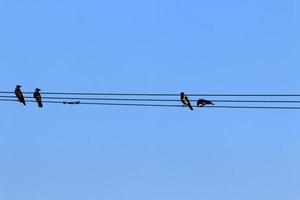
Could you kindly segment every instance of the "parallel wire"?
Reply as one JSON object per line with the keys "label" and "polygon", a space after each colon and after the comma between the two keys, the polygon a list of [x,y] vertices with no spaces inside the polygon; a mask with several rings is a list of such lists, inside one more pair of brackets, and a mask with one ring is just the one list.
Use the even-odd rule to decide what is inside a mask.
{"label": "parallel wire", "polygon": [[[107,93],[87,92],[41,92],[41,94],[56,95],[74,95],[103,96],[179,96],[179,93]],[[236,97],[300,97],[300,94],[217,94],[197,93],[199,94],[191,93],[185,93],[189,96],[203,96],[207,97],[211,96]],[[0,91],[0,94],[12,94],[15,92],[7,91]],[[25,94],[32,94],[32,92],[22,92]]]}
{"label": "parallel wire", "polygon": [[[140,104],[120,103],[104,103],[84,102],[80,102],[80,104],[86,105],[90,105],[109,106],[126,106],[145,107],[185,107],[182,105],[160,104]],[[300,110],[300,107],[293,107],[285,106],[281,107],[267,106],[214,106],[196,107],[194,105],[194,108],[200,108],[198,109],[207,108],[218,108],[237,109],[271,109],[290,110]],[[45,100],[47,101],[43,101],[43,103],[59,104],[63,104],[66,102],[60,101],[49,101]],[[0,99],[0,101],[7,101],[16,102],[19,100],[13,99]],[[26,102],[36,102],[33,100],[29,100]]]}
{"label": "parallel wire", "polygon": [[[84,100],[103,101],[131,101],[160,102],[180,102],[180,100],[178,99],[149,99],[141,98],[143,99],[131,98],[96,98],[76,97],[52,97],[46,96],[41,98],[45,99],[64,100]],[[231,100],[233,99],[227,100],[215,100],[213,99],[210,101],[214,102],[218,102],[237,103],[300,103],[300,99],[299,101],[295,100]],[[0,96],[0,98],[17,98],[14,96]],[[29,96],[25,96],[26,99],[32,99],[35,97]],[[197,102],[197,100],[189,100],[192,102]]]}
{"label": "parallel wire", "polygon": [[[146,103],[149,102],[180,102],[179,98],[180,94],[168,93],[106,93],[84,92],[42,92],[41,94],[43,99],[47,99],[43,101],[43,103],[60,104],[71,103],[73,102],[59,101],[53,101],[56,100],[80,100],[79,104],[88,105],[113,106],[128,106],[151,107],[184,107],[181,103],[177,105],[175,104],[160,104]],[[197,97],[300,97],[300,94],[191,94],[187,93],[188,96]],[[251,106],[229,105],[208,105],[210,106],[198,107],[194,106],[194,108],[216,108],[251,109],[300,109],[300,107],[294,106]],[[213,102],[236,103],[300,103],[300,100],[263,100],[223,99],[209,99]],[[129,96],[160,97],[176,97],[179,99],[153,98],[113,98],[109,97],[101,98],[96,96]],[[18,101],[14,95],[0,95],[0,101]],[[33,99],[26,102],[35,102],[32,92],[22,92],[26,95],[31,93],[31,96],[25,96],[26,99]],[[0,94],[14,94],[14,92],[0,91]],[[190,102],[195,102],[198,100],[191,99]],[[134,102],[143,102],[141,103],[128,103],[133,101]],[[113,102],[98,102],[100,101],[113,101]],[[81,97],[83,96],[95,96],[93,97]],[[69,95],[72,97],[66,96],[61,96],[64,95]],[[119,103],[114,102],[115,101],[119,101]],[[120,103],[125,101],[127,103]]]}

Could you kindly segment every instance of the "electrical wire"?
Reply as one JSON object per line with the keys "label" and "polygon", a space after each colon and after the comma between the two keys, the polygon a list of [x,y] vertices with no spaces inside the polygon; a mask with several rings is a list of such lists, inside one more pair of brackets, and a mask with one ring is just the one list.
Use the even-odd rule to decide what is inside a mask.
{"label": "electrical wire", "polygon": [[[126,106],[145,107],[175,107],[181,108],[185,107],[182,105],[162,104],[147,104],[127,103],[104,103],[86,102],[81,102],[77,105],[83,104],[84,105],[89,105],[108,106]],[[282,106],[278,107],[270,106],[210,106],[198,107],[194,106],[194,108],[200,108],[198,109],[209,108],[219,108],[238,109],[272,109],[291,110],[300,110],[300,107],[288,106]],[[43,101],[43,103],[58,104],[63,104],[66,102],[62,101],[51,101],[45,100],[47,101]],[[18,102],[18,100],[14,99],[0,99],[0,101],[5,101]],[[27,100],[27,102],[36,102],[33,100]]]}
{"label": "electrical wire", "polygon": [[[180,96],[180,94],[178,93],[109,93],[89,92],[41,92],[42,96],[43,94],[50,95],[74,95],[95,96],[167,96]],[[197,93],[199,94],[191,93],[185,93],[189,96],[196,96],[209,97],[213,96],[226,97],[300,97],[300,94],[219,94]],[[5,91],[0,91],[0,94],[12,94],[15,92]],[[23,92],[23,94],[32,94],[32,92]]]}
{"label": "electrical wire", "polygon": [[[183,107],[180,101],[180,94],[168,93],[107,93],[85,92],[41,92],[43,103],[60,104],[80,104],[87,105],[110,106],[125,106],[148,107]],[[198,102],[192,97],[208,97],[214,103],[220,103],[221,105],[208,105],[201,107],[194,106],[194,108],[226,108],[249,109],[300,109],[300,106],[292,105],[293,104],[300,104],[300,99],[295,99],[295,97],[300,97],[300,94],[187,94],[187,96],[191,96],[190,102]],[[0,91],[0,101],[18,101],[15,96],[14,92]],[[23,92],[24,96],[27,102],[36,102],[31,92]],[[268,106],[268,104],[276,104],[280,104],[280,106]],[[221,97],[221,99],[211,99],[210,97]],[[127,98],[115,98],[115,96],[123,96]],[[226,99],[230,97],[235,97],[238,99]],[[229,103],[229,105],[223,105],[221,103]],[[167,97],[176,97],[176,99],[170,98]],[[264,103],[262,106],[258,103]],[[165,105],[161,103],[165,101]],[[246,99],[247,96],[251,99]],[[72,100],[78,100],[75,102]],[[247,103],[246,105],[242,103]]]}
{"label": "electrical wire", "polygon": [[[136,101],[155,102],[180,102],[180,100],[178,99],[152,99],[146,98],[148,99],[142,98],[143,99],[137,98],[103,98],[75,97],[56,97],[44,96],[41,98],[45,99],[64,100],[83,100],[102,101]],[[229,99],[231,100],[223,100],[213,99],[210,101],[215,102],[235,103],[300,103],[300,100],[235,100]],[[0,96],[0,98],[17,98],[14,96]],[[25,96],[25,99],[32,99],[35,97],[31,96]],[[190,99],[192,100],[189,101],[193,102],[197,102],[197,100]]]}

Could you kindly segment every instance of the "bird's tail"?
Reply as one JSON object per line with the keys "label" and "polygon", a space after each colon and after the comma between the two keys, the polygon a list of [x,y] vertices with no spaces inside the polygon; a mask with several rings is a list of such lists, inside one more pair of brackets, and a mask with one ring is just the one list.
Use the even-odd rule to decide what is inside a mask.
{"label": "bird's tail", "polygon": [[22,101],[22,102],[24,105],[25,106],[26,105],[25,101]]}
{"label": "bird's tail", "polygon": [[40,108],[44,106],[43,105],[42,102],[38,102],[38,105]]}
{"label": "bird's tail", "polygon": [[193,110],[193,107],[189,104],[188,107],[191,109],[189,110]]}
{"label": "bird's tail", "polygon": [[211,105],[216,105],[214,103],[210,102]]}

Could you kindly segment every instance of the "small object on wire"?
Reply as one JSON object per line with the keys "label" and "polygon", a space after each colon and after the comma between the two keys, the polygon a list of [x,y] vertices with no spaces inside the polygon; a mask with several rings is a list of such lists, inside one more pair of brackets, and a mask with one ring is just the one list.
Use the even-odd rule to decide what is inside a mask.
{"label": "small object on wire", "polygon": [[73,101],[71,102],[67,101],[63,101],[63,104],[70,104],[71,105],[80,104],[80,101]]}
{"label": "small object on wire", "polygon": [[198,99],[197,104],[198,108],[199,106],[202,107],[206,105],[210,105],[208,104],[213,105],[214,105],[212,102],[212,101],[204,99]]}

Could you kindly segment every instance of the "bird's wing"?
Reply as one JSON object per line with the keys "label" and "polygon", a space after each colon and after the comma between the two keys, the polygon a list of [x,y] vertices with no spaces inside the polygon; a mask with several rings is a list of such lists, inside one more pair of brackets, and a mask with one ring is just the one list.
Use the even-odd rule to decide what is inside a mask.
{"label": "bird's wing", "polygon": [[19,90],[17,92],[16,90],[16,95],[20,101],[23,101],[24,99],[23,93]]}
{"label": "bird's wing", "polygon": [[192,110],[193,110],[193,108],[187,96],[185,96],[186,105]]}

